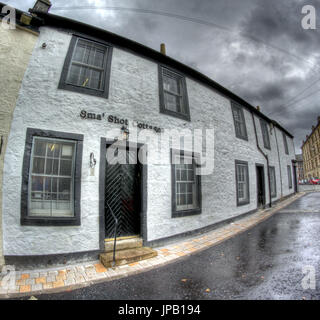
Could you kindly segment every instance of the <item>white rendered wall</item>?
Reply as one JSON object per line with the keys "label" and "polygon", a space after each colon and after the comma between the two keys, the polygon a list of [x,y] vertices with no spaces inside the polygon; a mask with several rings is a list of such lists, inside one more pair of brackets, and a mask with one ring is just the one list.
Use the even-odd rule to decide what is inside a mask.
{"label": "white rendered wall", "polygon": [[[57,89],[62,69],[71,38],[69,34],[47,28],[41,28],[41,33],[23,82],[15,111],[10,134],[4,169],[4,198],[3,202],[4,246],[4,255],[32,255],[53,254],[95,250],[99,249],[99,181],[100,137],[113,138],[109,130],[120,126],[111,124],[106,121],[82,120],[79,116],[81,110],[86,110],[90,112],[110,114],[131,120],[137,120],[168,129],[172,128],[183,129],[214,128],[214,174],[202,177],[202,215],[171,219],[171,165],[148,164],[147,227],[147,240],[150,241],[201,228],[240,214],[256,209],[256,184],[255,163],[266,163],[264,158],[257,149],[251,114],[244,110],[248,134],[248,141],[236,139],[230,101],[213,90],[187,78],[187,86],[191,118],[191,123],[159,113],[158,72],[158,64],[118,48],[113,49],[109,97],[106,99]],[[27,127],[84,134],[81,187],[81,227],[41,227],[20,225],[20,201],[22,162],[24,152],[26,131]],[[239,207],[236,206],[235,159],[249,162],[250,192],[250,204]],[[89,156],[92,151],[98,161],[94,176],[90,176],[89,163]],[[271,137],[271,165],[279,166],[275,143]],[[262,135],[259,122],[257,121],[258,134]],[[43,42],[47,43],[47,49],[40,48]],[[290,158],[294,159],[293,149],[290,149]],[[282,144],[282,137],[279,133],[278,141]],[[169,158],[170,152],[169,147],[165,154]],[[284,188],[284,196],[289,192]],[[154,147],[149,144],[148,151]],[[283,178],[284,185],[288,180]],[[277,198],[281,195],[278,189]]]}

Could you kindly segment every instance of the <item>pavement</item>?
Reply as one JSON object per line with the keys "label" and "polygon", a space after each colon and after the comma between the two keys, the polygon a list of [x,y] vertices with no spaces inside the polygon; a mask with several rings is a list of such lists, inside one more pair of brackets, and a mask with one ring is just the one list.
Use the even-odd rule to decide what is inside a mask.
{"label": "pavement", "polygon": [[[37,270],[28,270],[11,272],[6,275],[0,275],[0,299],[36,296],[44,294],[51,294],[61,292],[69,292],[74,290],[108,282],[112,283],[112,280],[121,279],[146,272],[179,262],[183,263],[184,259],[192,255],[201,253],[202,251],[217,245],[250,229],[284,209],[289,210],[305,210],[306,205],[308,209],[308,201],[303,205],[303,197],[306,193],[298,193],[291,197],[277,203],[274,207],[265,209],[239,219],[234,222],[209,232],[173,243],[162,247],[154,248],[158,252],[158,256],[150,259],[113,268],[106,268],[98,261],[93,261],[85,263],[54,268]],[[291,203],[301,198],[302,204],[297,206]],[[313,211],[315,212],[315,207],[311,207],[306,211]]]}

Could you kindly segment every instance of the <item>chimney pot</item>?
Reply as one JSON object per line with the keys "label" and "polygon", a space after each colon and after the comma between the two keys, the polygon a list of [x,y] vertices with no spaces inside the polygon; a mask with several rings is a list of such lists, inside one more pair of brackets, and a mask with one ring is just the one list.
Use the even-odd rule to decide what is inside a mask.
{"label": "chimney pot", "polygon": [[34,11],[38,11],[46,13],[48,13],[52,5],[50,1],[51,0],[37,0],[35,3],[33,8],[31,9]]}
{"label": "chimney pot", "polygon": [[161,43],[160,48],[160,52],[165,55],[166,55],[166,47],[164,43]]}
{"label": "chimney pot", "polygon": [[260,110],[260,106],[256,106],[256,108],[259,112]]}

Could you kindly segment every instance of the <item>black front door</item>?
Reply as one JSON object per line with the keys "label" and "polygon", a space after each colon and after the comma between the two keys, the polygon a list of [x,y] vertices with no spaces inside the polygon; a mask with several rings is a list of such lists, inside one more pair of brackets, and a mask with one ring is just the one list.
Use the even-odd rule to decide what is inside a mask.
{"label": "black front door", "polygon": [[295,161],[292,161],[293,175],[294,193],[295,192],[296,194],[297,190],[297,166]]}
{"label": "black front door", "polygon": [[264,207],[265,203],[265,188],[264,169],[263,165],[256,165],[257,184],[257,204],[258,208],[263,207]]}
{"label": "black front door", "polygon": [[110,212],[111,210],[118,220],[117,233],[117,237],[125,236],[140,235],[140,211],[141,206],[140,199],[140,169],[141,167],[139,163],[135,164],[131,164],[137,157],[137,150],[120,149],[111,147],[117,159],[116,163],[108,160],[108,151],[106,162],[105,209],[106,238],[113,238],[114,234],[115,220]]}

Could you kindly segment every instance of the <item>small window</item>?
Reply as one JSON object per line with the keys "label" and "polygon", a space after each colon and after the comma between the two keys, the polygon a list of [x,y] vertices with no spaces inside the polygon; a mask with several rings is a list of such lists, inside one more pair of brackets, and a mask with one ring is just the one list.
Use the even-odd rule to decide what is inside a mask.
{"label": "small window", "polygon": [[290,190],[292,187],[292,178],[291,171],[291,167],[289,164],[287,167],[288,181],[288,185]]}
{"label": "small window", "polygon": [[277,193],[276,190],[276,182],[275,167],[271,166],[269,166],[270,180],[270,185],[271,191],[270,189],[271,195],[271,197],[275,198]]}
{"label": "small window", "polygon": [[165,67],[159,66],[159,79],[160,101],[160,112],[166,114],[180,118],[185,120],[190,121],[190,117],[186,85],[185,77]]}
{"label": "small window", "polygon": [[283,139],[284,146],[285,150],[285,153],[288,155],[289,154],[287,141],[286,136],[287,135],[283,132],[282,131]]}
{"label": "small window", "polygon": [[172,150],[172,206],[173,211],[172,216],[174,217],[178,217],[190,215],[197,214],[201,213],[201,190],[200,175],[196,175],[196,170],[197,166],[195,162],[195,155],[192,153],[181,151],[176,150]]}
{"label": "small window", "polygon": [[236,137],[246,140],[248,140],[246,127],[243,109],[241,106],[236,104],[232,102],[232,110],[234,122]]}
{"label": "small window", "polygon": [[83,136],[81,135],[33,129],[28,129],[25,151],[23,169],[22,193],[21,208],[21,223],[24,225],[80,225],[80,188],[82,145]]}
{"label": "small window", "polygon": [[268,124],[265,120],[261,119],[260,120],[260,121],[262,133],[263,138],[264,146],[266,149],[271,149],[270,144],[269,132],[268,128]]}
{"label": "small window", "polygon": [[71,41],[68,53],[65,62],[59,85],[59,88],[107,98],[108,97],[109,81],[112,49],[111,47],[100,43],[74,36]]}
{"label": "small window", "polygon": [[235,164],[236,174],[236,179],[237,199],[237,204],[238,206],[247,204],[250,202],[249,187],[249,179],[248,162],[236,160]]}

